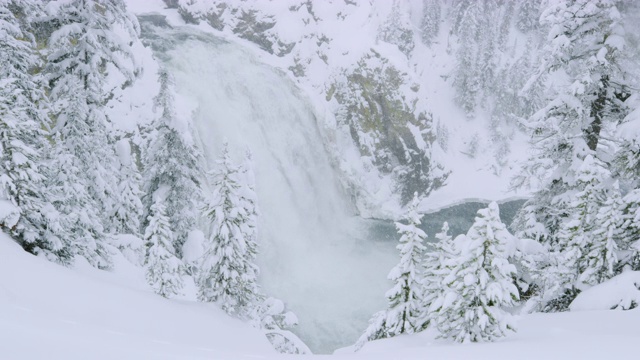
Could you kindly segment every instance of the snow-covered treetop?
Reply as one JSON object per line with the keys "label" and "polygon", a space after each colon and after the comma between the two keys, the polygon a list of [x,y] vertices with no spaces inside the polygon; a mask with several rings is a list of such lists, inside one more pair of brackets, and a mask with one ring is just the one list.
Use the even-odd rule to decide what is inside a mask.
{"label": "snow-covered treetop", "polygon": [[113,28],[113,23],[122,26],[133,38],[139,34],[139,25],[135,17],[127,12],[125,4],[122,0],[59,0],[47,3],[46,12],[57,22],[61,24],[49,37],[48,42],[51,53],[47,56],[51,66],[50,75],[51,80],[63,82],[51,89],[53,98],[57,98],[59,92],[65,92],[68,86],[75,87],[67,82],[75,80],[67,75],[73,74],[82,79],[89,103],[101,104],[106,99],[100,98],[106,80],[104,67],[109,65],[115,67],[118,72],[124,76],[126,81],[132,81],[135,77],[138,70],[135,65],[133,53],[130,46]]}
{"label": "snow-covered treetop", "polygon": [[540,18],[542,24],[550,26],[548,37],[551,45],[550,49],[557,62],[553,67],[568,63],[578,57],[593,53],[597,53],[596,58],[599,63],[607,63],[606,56],[608,51],[623,50],[625,42],[623,35],[625,30],[618,24],[621,17],[619,12],[612,0],[576,0],[572,1],[552,1],[542,14]]}
{"label": "snow-covered treetop", "polygon": [[[487,238],[494,238],[500,242],[505,247],[504,250],[507,256],[513,256],[517,250],[518,242],[517,238],[509,232],[505,224],[501,221],[499,213],[499,205],[495,202],[491,202],[487,208],[478,210],[478,214],[473,225],[469,230],[465,238],[475,240]],[[461,243],[464,241],[456,239],[456,243]]]}

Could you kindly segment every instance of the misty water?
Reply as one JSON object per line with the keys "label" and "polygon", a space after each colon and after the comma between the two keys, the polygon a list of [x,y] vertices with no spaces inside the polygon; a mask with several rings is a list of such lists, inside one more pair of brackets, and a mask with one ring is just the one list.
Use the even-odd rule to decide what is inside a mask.
{"label": "misty water", "polygon": [[[189,101],[194,109],[192,126],[199,145],[203,150],[208,170],[214,166],[224,140],[228,140],[232,156],[239,161],[248,147],[253,152],[257,195],[261,214],[259,222],[260,253],[257,261],[261,269],[260,282],[265,293],[283,300],[298,317],[300,324],[293,330],[317,353],[329,353],[337,348],[353,344],[366,326],[371,315],[386,306],[384,295],[389,286],[386,279],[387,273],[397,262],[396,242],[397,236],[392,222],[362,219],[355,216],[347,195],[340,186],[339,175],[331,163],[319,131],[317,117],[308,99],[282,72],[266,65],[241,46],[193,29],[169,27],[160,16],[140,16],[144,40],[153,47],[154,53],[175,76],[178,93]],[[471,224],[476,211],[486,204],[468,203],[425,215],[424,226],[430,238],[448,220],[453,234],[465,232]],[[504,206],[503,214],[507,222],[521,202],[515,202]]]}

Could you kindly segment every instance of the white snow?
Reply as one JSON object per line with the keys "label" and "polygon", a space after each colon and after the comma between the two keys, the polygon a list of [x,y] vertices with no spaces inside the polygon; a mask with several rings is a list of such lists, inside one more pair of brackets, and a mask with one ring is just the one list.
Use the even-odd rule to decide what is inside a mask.
{"label": "white snow", "polygon": [[14,205],[11,201],[4,199],[0,199],[0,225],[5,226],[3,227],[11,228],[16,225],[19,219],[20,215],[20,209]]}
{"label": "white snow", "polygon": [[640,305],[640,271],[627,271],[604,282],[588,289],[579,294],[570,306],[571,311],[600,310],[607,310],[611,309],[626,310]]}
{"label": "white snow", "polygon": [[[67,269],[26,253],[5,234],[0,235],[0,359],[80,359],[263,359],[294,358],[277,354],[262,334],[248,325],[229,317],[214,305],[182,300],[167,300],[153,294],[144,281],[141,269],[126,265],[123,258],[117,258],[118,273],[96,270],[87,265],[78,265],[76,269]],[[331,358],[336,360],[363,359],[375,360],[392,359],[469,359],[480,360],[511,359],[631,359],[636,352],[637,340],[640,336],[640,309],[625,311],[584,311],[564,313],[523,315],[519,321],[517,333],[500,342],[460,345],[434,339],[434,334],[428,331],[417,334],[370,342],[355,355],[348,348],[342,349]],[[638,273],[626,273],[625,277],[638,279]]]}
{"label": "white snow", "polygon": [[75,269],[65,268],[26,253],[6,235],[0,233],[0,358],[5,359],[178,359],[203,358],[230,359],[257,358],[276,353],[262,333],[246,324],[227,316],[213,304],[164,299],[154,294],[147,286],[140,268],[128,266],[123,258],[117,258],[118,273],[105,272],[81,264]]}
{"label": "white snow", "polygon": [[122,139],[117,141],[115,145],[116,149],[116,153],[118,157],[119,161],[122,166],[130,166],[132,160],[131,157],[131,147],[128,139]]}
{"label": "white snow", "polygon": [[539,360],[594,359],[633,359],[637,351],[637,341],[640,336],[640,329],[637,325],[640,320],[640,309],[625,311],[597,311],[523,315],[518,323],[518,332],[501,341],[490,343],[454,344],[435,339],[435,334],[429,331],[422,332],[417,334],[369,342],[354,356],[351,348],[340,349],[334,359],[426,359],[494,360],[499,359]]}
{"label": "white snow", "polygon": [[183,255],[182,259],[187,263],[196,263],[201,257],[205,253],[204,246],[205,241],[205,237],[204,233],[200,230],[194,230],[189,233],[187,239],[183,245],[182,249]]}

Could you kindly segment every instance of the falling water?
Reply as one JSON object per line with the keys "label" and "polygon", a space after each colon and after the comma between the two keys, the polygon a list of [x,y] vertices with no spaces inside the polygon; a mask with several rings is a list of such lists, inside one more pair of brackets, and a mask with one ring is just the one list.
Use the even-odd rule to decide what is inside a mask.
{"label": "falling water", "polygon": [[[248,147],[253,153],[257,195],[261,213],[259,225],[261,284],[265,293],[283,299],[299,317],[300,325],[294,330],[315,352],[328,353],[342,346],[353,344],[364,330],[371,315],[387,306],[384,295],[390,284],[386,280],[387,274],[398,260],[395,248],[397,237],[393,223],[386,221],[363,220],[353,216],[348,198],[341,188],[337,173],[331,164],[320,134],[317,115],[299,88],[280,71],[263,63],[242,46],[190,28],[171,28],[158,16],[145,16],[140,19],[143,26],[143,37],[151,44],[157,57],[169,68],[176,78],[178,93],[192,103],[194,133],[203,150],[209,170],[214,166],[224,140],[228,140],[233,155],[239,162]],[[486,205],[478,202],[458,205],[424,216],[423,227],[431,239],[444,221],[449,221],[454,235],[466,231],[473,221],[475,212]],[[523,201],[504,204],[503,220],[508,224]]]}
{"label": "falling water", "polygon": [[340,346],[352,344],[363,330],[370,315],[385,306],[386,274],[395,262],[394,243],[370,238],[367,223],[353,217],[348,197],[341,189],[337,175],[325,150],[313,108],[294,83],[279,71],[262,63],[242,46],[187,28],[170,28],[157,26],[157,18],[142,18],[144,37],[152,42],[154,51],[175,76],[179,95],[194,103],[193,125],[195,134],[201,144],[209,167],[214,166],[223,141],[228,140],[234,158],[241,160],[246,147],[253,152],[257,195],[261,213],[259,225],[261,284],[267,294],[283,299],[298,316],[301,324],[295,330],[315,352],[328,352]]}

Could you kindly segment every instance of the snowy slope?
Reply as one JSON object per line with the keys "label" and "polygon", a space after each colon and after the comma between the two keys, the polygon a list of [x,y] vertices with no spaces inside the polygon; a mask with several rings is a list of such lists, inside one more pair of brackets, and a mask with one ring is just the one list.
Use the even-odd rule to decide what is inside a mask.
{"label": "snowy slope", "polygon": [[229,317],[214,305],[178,300],[167,300],[156,295],[147,287],[141,270],[127,264],[123,258],[118,258],[117,273],[110,273],[79,264],[76,269],[65,268],[28,254],[4,234],[0,234],[0,359],[190,359],[194,358],[243,359],[260,357],[276,353],[262,333],[239,321]]}
{"label": "snowy slope", "polygon": [[[147,290],[140,272],[121,263],[118,273],[104,272],[80,265],[77,269],[67,269],[26,253],[5,235],[0,235],[0,359],[262,359],[293,358],[276,354],[262,334],[239,321],[231,319],[214,306],[185,301],[164,299]],[[517,333],[497,343],[459,345],[443,343],[428,332],[369,343],[355,355],[347,349],[340,350],[332,359],[477,359],[634,359],[640,334],[640,309],[627,311],[587,311],[553,314],[538,314],[522,316]]]}
{"label": "snowy slope", "polygon": [[[493,359],[549,360],[556,359],[637,359],[637,341],[640,337],[640,329],[637,325],[640,321],[640,309],[627,311],[607,311],[577,312],[546,314],[533,314],[522,317],[518,325],[518,333],[496,343],[448,344],[434,339],[433,335],[427,332],[369,343],[354,356],[363,359],[472,359],[476,360]],[[349,359],[354,357],[347,354],[351,349],[343,349],[338,351],[337,359]]]}

